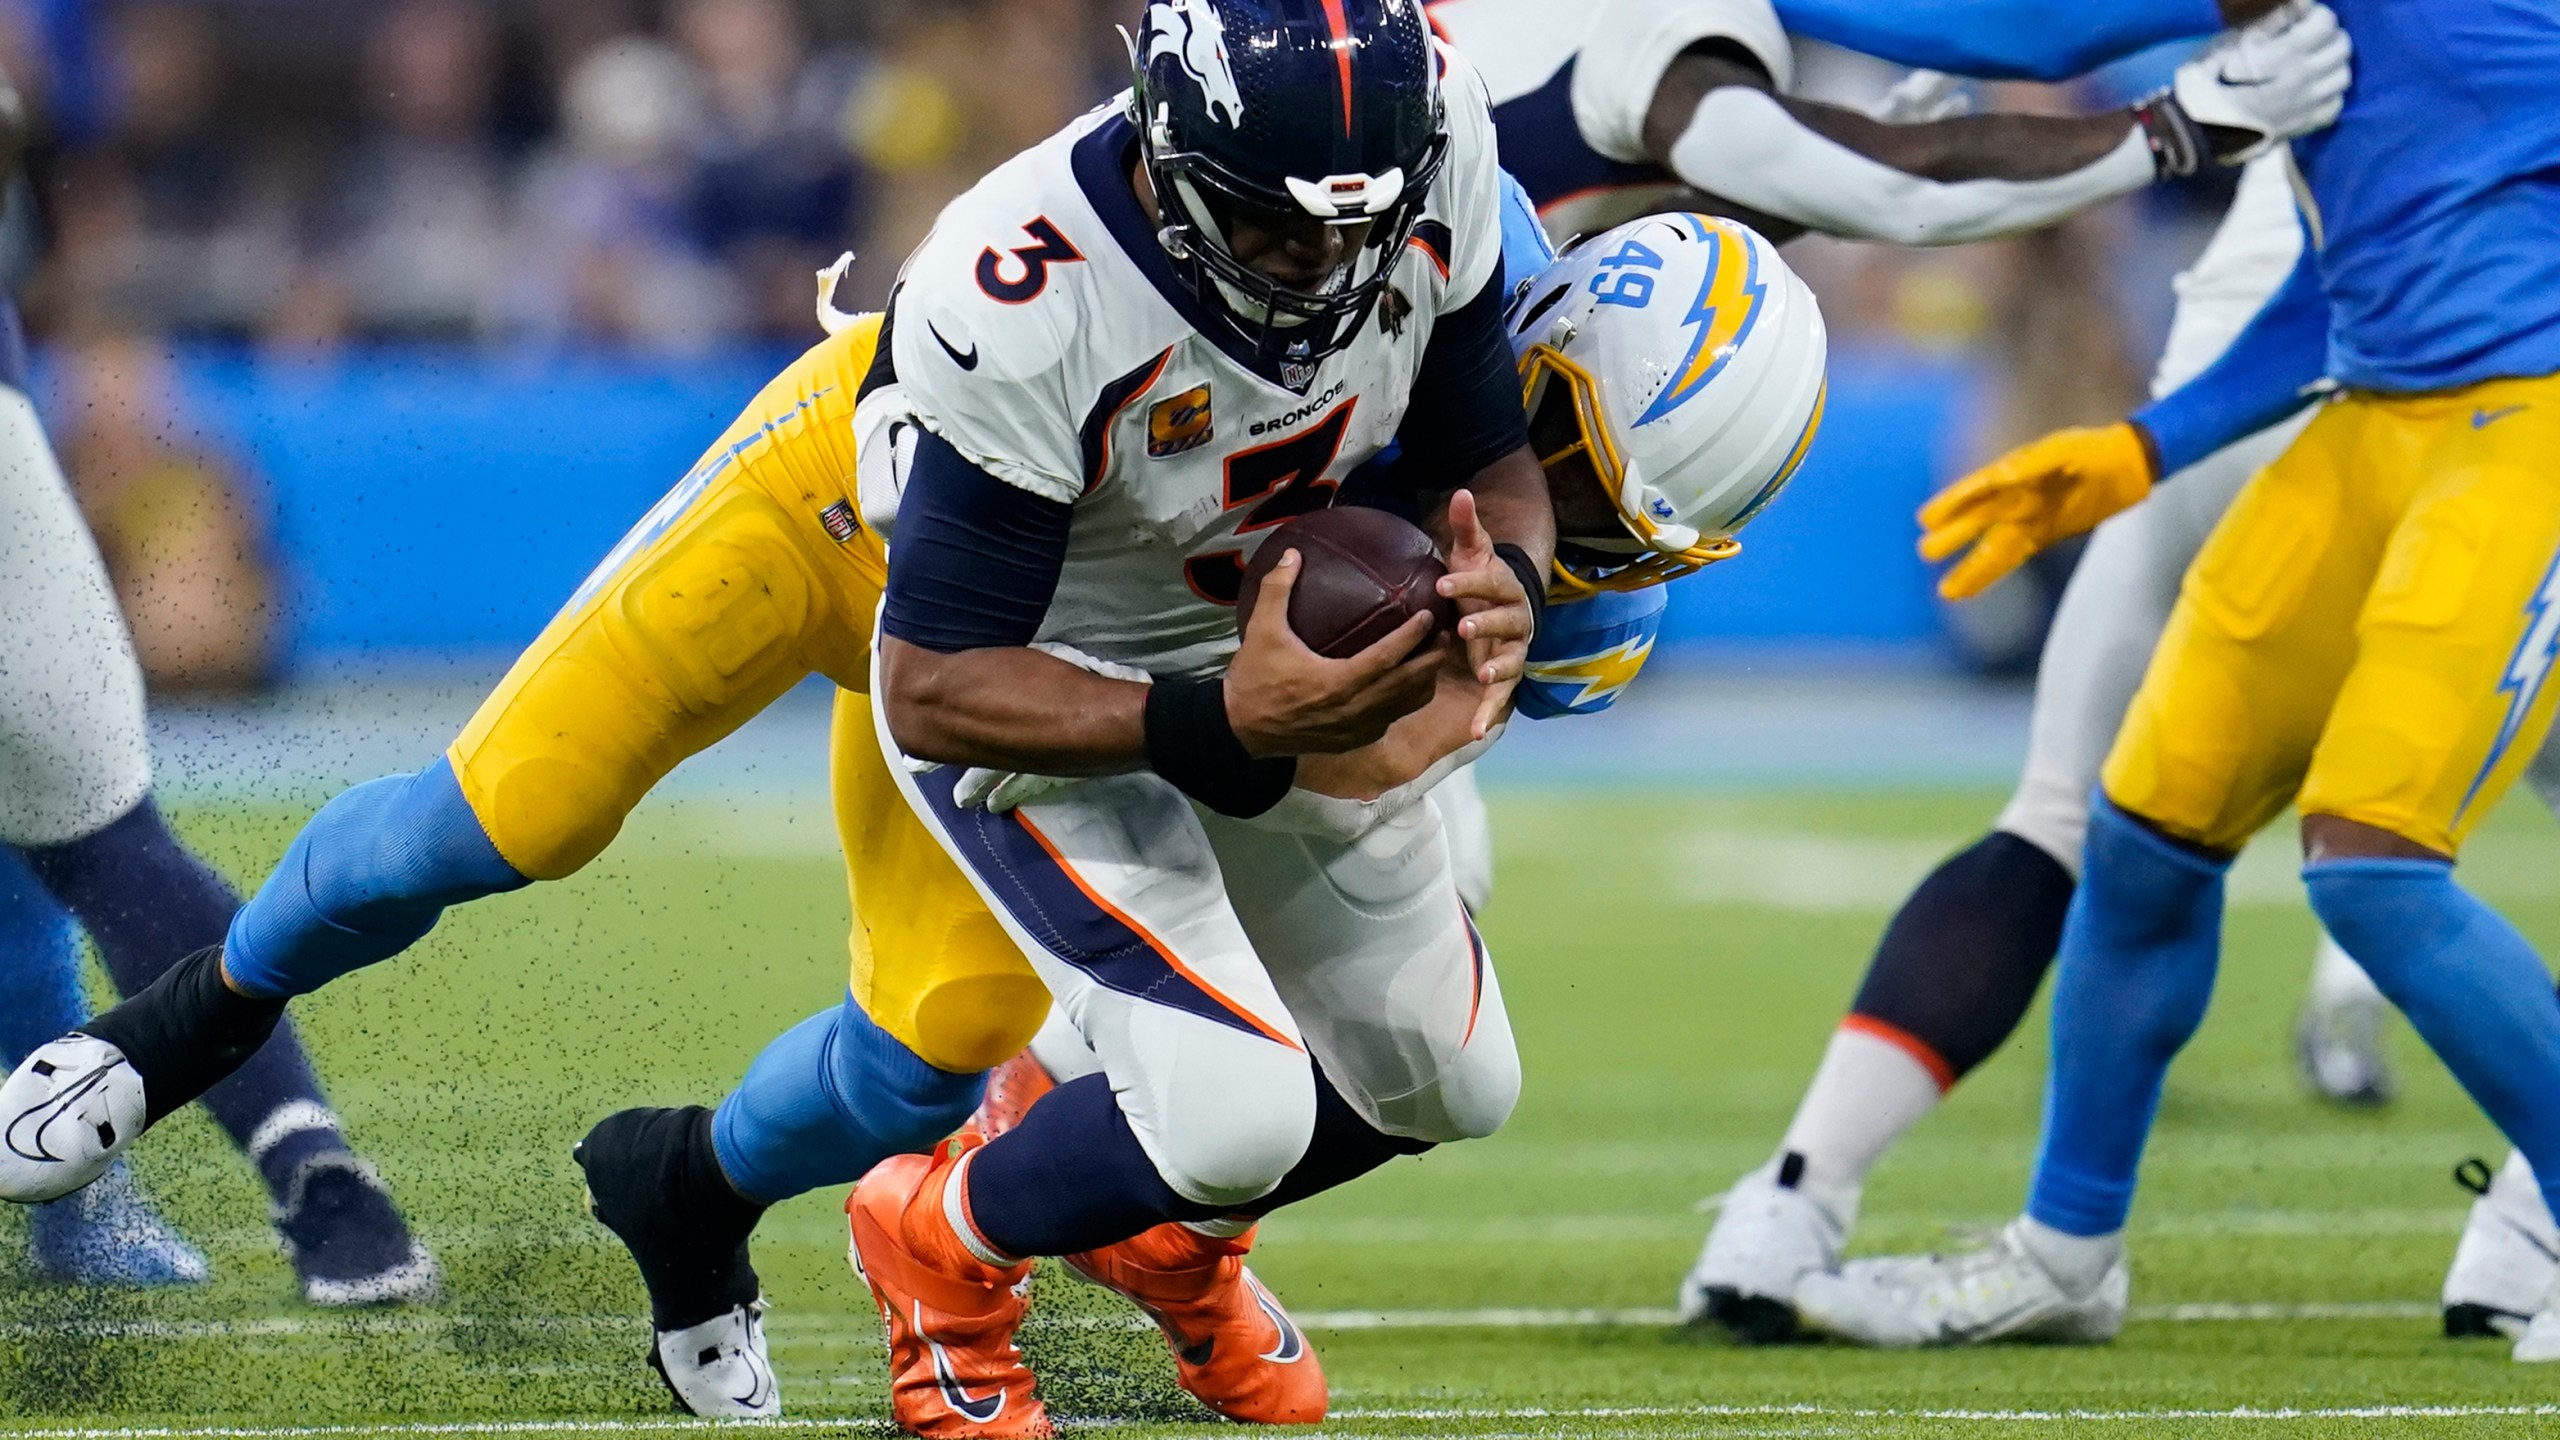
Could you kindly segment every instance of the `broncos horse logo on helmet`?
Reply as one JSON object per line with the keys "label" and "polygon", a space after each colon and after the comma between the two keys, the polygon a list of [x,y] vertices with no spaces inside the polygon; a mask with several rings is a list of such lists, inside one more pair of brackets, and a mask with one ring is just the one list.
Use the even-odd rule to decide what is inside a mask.
{"label": "broncos horse logo on helmet", "polygon": [[[1293,384],[1311,380],[1317,363],[1353,342],[1385,289],[1448,148],[1437,62],[1419,7],[1406,0],[1151,0],[1132,58],[1136,71],[1130,106],[1163,226],[1161,237],[1194,294]],[[1345,243],[1340,262],[1312,286],[1282,283],[1238,257],[1232,238],[1247,227],[1269,234],[1301,232],[1311,224],[1339,230]]]}
{"label": "broncos horse logo on helmet", "polygon": [[1171,0],[1148,6],[1144,35],[1139,45],[1141,71],[1152,69],[1159,59],[1171,57],[1200,88],[1210,115],[1233,127],[1243,123],[1244,105],[1225,47],[1223,27],[1216,6],[1203,0]]}

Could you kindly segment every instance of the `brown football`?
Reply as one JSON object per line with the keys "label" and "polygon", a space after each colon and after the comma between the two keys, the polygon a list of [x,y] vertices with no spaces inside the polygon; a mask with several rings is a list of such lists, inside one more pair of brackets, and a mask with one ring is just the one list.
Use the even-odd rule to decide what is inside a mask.
{"label": "brown football", "polygon": [[1415,613],[1431,613],[1439,630],[1452,629],[1457,617],[1455,602],[1437,594],[1436,582],[1447,572],[1430,537],[1414,525],[1384,510],[1353,506],[1319,511],[1291,520],[1266,536],[1247,568],[1238,606],[1239,631],[1248,623],[1263,580],[1287,550],[1296,548],[1304,562],[1290,597],[1288,618],[1292,629],[1309,648],[1329,658],[1348,658],[1388,635]]}

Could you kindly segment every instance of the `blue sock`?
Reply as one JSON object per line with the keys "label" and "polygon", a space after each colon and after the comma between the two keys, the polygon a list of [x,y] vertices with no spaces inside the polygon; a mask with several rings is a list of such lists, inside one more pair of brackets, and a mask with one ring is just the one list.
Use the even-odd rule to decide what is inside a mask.
{"label": "blue sock", "polygon": [[447,906],[522,887],[530,882],[499,855],[463,796],[447,760],[441,758],[418,773],[386,777],[355,786],[327,803],[302,830],[266,882],[234,918],[224,941],[224,971],[248,993],[270,999],[308,993],[349,972],[396,956],[429,932]]}
{"label": "blue sock", "polygon": [[8,999],[0,1008],[0,1064],[13,1068],[35,1049],[78,1027],[90,1014],[81,984],[77,936],[71,916],[51,898],[14,848],[0,844],[0,990]]}
{"label": "blue sock", "polygon": [[[97,946],[116,991],[127,997],[142,991],[183,958],[221,940],[241,902],[225,882],[183,847],[148,796],[125,815],[80,839],[26,851],[28,863],[55,901],[69,908]],[[280,1021],[271,1037],[242,1067],[203,1095],[202,1103],[235,1144],[255,1162],[271,1194],[281,1199],[297,1166],[314,1155],[347,1148],[290,1021]]]}
{"label": "blue sock", "polygon": [[2123,1229],[2169,1064],[2204,1018],[2218,963],[2224,873],[2228,865],[2158,836],[2100,795],[2094,796],[2083,873],[2065,923],[2052,1006],[2052,1049],[2041,1147],[2026,1210],[2033,1219],[2069,1235],[2100,1237]]}
{"label": "blue sock", "polygon": [[2506,920],[2455,882],[2450,863],[2432,860],[2371,858],[2325,861],[2302,871],[2313,908],[2329,931],[2401,1010],[2466,1090],[2533,1166],[2548,1200],[2560,1214],[2560,1002],[2537,952]]}
{"label": "blue sock", "polygon": [[852,1183],[891,1154],[925,1152],[964,1123],[984,1093],[984,1075],[945,1072],[928,1064],[877,1025],[849,996],[842,1005],[808,1018],[768,1045],[713,1116],[713,1149],[733,1189],[765,1206],[811,1190]]}

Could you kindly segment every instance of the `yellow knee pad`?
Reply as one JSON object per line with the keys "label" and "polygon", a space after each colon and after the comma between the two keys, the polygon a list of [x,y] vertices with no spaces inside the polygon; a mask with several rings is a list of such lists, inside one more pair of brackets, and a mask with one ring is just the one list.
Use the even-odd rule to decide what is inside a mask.
{"label": "yellow knee pad", "polygon": [[534,879],[559,878],[580,868],[612,841],[629,812],[677,763],[723,738],[809,673],[808,653],[834,621],[823,592],[777,506],[757,489],[732,487],[707,493],[695,511],[642,551],[583,605],[560,615],[524,655],[455,741],[449,753],[465,794],[508,863]]}
{"label": "yellow knee pad", "polygon": [[1050,994],[978,893],[900,794],[875,737],[868,696],[839,690],[831,732],[832,786],[853,908],[851,992],[875,1022],[936,1068],[963,1073],[991,1068],[1025,1048],[1050,1009]]}

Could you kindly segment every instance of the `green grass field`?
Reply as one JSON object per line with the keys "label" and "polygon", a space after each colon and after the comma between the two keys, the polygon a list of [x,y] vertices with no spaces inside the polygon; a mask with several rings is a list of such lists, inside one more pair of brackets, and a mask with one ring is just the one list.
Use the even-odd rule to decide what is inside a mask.
{"label": "green grass field", "polygon": [[[1766,1156],[1900,888],[1984,823],[1995,795],[1706,795],[1685,799],[1497,794],[1504,869],[1488,927],[1529,1071],[1526,1099],[1501,1136],[1401,1164],[1271,1221],[1256,1265],[1314,1331],[1334,1386],[1337,1435],[2528,1434],[2560,1426],[2560,1375],[2510,1364],[2501,1345],[2438,1339],[2431,1303],[2463,1211],[2450,1166],[2503,1147],[2411,1037],[2397,1036],[2407,1093],[2384,1114],[2340,1114],[2302,1098],[2290,1073],[2288,1027],[2312,937],[2279,847],[2243,861],[2218,1005],[2174,1076],[2134,1226],[2136,1321],[2112,1347],[1878,1355],[1817,1346],[1745,1351],[1653,1322],[1704,1229],[1693,1204]],[[582,1213],[569,1144],[611,1108],[715,1099],[763,1039],[841,993],[843,894],[820,815],[694,803],[654,806],[588,875],[461,913],[415,953],[298,1006],[339,1106],[449,1270],[440,1308],[345,1317],[299,1306],[249,1174],[198,1116],[178,1118],[137,1152],[143,1179],[217,1260],[214,1283],[185,1294],[74,1293],[0,1279],[0,1428],[65,1436],[379,1430],[507,1434],[681,1428],[642,1363],[641,1288],[626,1258]],[[1861,1249],[1922,1247],[2014,1213],[2033,1141],[2043,1047],[2039,1019],[1884,1166],[1868,1196]],[[883,1432],[884,1382],[875,1317],[842,1260],[841,1196],[814,1195],[777,1209],[757,1240],[791,1427]],[[1029,1347],[1056,1408],[1079,1427],[1199,1427],[1154,1340],[1096,1293],[1047,1278]],[[2519,805],[2477,843],[2475,879],[2546,947],[2560,947],[2560,843]],[[260,872],[299,815],[193,811],[184,826],[238,875]],[[16,1255],[24,1224],[0,1215],[0,1258]]]}

